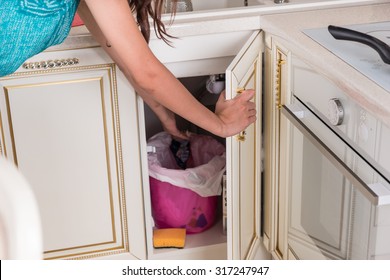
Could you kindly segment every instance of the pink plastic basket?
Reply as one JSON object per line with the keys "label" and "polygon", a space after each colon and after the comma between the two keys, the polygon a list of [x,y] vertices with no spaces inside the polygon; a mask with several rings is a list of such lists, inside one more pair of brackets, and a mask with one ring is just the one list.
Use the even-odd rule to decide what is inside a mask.
{"label": "pink plastic basket", "polygon": [[196,193],[188,189],[174,186],[169,183],[160,181],[151,177],[150,178],[150,184],[152,211],[152,215],[157,228],[186,228],[186,233],[199,233],[209,228],[214,224],[216,216],[216,210],[219,196],[202,197]]}
{"label": "pink plastic basket", "polygon": [[186,228],[187,233],[199,233],[209,228],[214,224],[216,217],[216,211],[221,188],[221,181],[225,168],[225,147],[211,136],[193,134],[190,138],[190,157],[187,162],[187,169],[183,170],[179,168],[169,149],[171,139],[169,134],[162,132],[149,139],[148,144],[156,148],[156,152],[148,154],[152,215],[157,228]]}

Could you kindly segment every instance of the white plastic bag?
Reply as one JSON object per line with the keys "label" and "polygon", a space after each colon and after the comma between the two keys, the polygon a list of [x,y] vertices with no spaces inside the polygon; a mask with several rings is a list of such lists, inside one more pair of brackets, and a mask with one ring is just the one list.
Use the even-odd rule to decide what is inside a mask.
{"label": "white plastic bag", "polygon": [[225,171],[226,162],[225,147],[211,136],[191,134],[189,138],[191,155],[189,161],[190,162],[189,168],[183,170],[178,168],[175,158],[170,149],[172,140],[171,135],[165,132],[161,132],[150,138],[148,142],[148,147],[153,147],[153,151],[148,154],[149,175],[154,178],[160,181],[169,183],[175,186],[189,189],[204,197],[219,195],[221,194],[221,186],[222,176]]}

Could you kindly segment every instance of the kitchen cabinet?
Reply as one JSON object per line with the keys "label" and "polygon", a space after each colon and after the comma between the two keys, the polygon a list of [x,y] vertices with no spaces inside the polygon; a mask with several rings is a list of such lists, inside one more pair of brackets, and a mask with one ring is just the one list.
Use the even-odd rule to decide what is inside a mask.
{"label": "kitchen cabinet", "polygon": [[[159,59],[179,78],[226,73],[226,95],[227,99],[234,98],[243,88],[253,88],[256,92],[255,102],[259,116],[258,121],[237,136],[226,139],[226,146],[227,160],[226,164],[227,200],[227,235],[224,234],[221,219],[210,229],[202,233],[187,235],[185,248],[180,250],[164,249],[154,249],[152,245],[153,223],[150,206],[150,195],[148,187],[148,182],[144,182],[145,190],[145,211],[147,219],[148,253],[150,259],[241,259],[254,258],[261,245],[261,174],[260,170],[261,148],[262,61],[263,34],[257,31],[254,33],[246,31],[201,36],[180,38],[179,44],[183,46],[206,45],[210,46],[195,53],[186,51],[182,53],[180,48],[175,49],[174,61],[168,61],[174,57],[164,54],[159,55],[164,46],[157,46],[151,43],[152,50],[156,49]],[[247,39],[247,44],[241,43]],[[144,177],[148,178],[147,171]],[[180,61],[176,57],[181,57]]]}
{"label": "kitchen cabinet", "polygon": [[[292,103],[293,80],[292,61],[293,54],[274,37],[258,31],[264,23],[258,16],[262,13],[260,5],[256,10],[244,8],[227,14],[223,10],[202,15],[198,13],[178,14],[172,32],[180,38],[173,41],[174,48],[152,38],[150,45],[153,52],[170,71],[181,80],[226,74],[227,98],[232,98],[244,88],[256,89],[257,122],[235,137],[226,140],[227,165],[227,233],[223,231],[222,218],[211,228],[203,233],[187,235],[185,249],[153,249],[153,221],[151,211],[147,159],[147,138],[160,130],[158,122],[134,91],[117,67],[96,44],[82,45],[82,38],[89,35],[81,34],[67,51],[61,47],[45,52],[29,60],[30,69],[20,69],[17,73],[0,79],[0,153],[16,163],[32,184],[41,208],[44,231],[45,259],[85,259],[249,259],[270,257],[264,248],[276,259],[289,259],[300,258],[291,248],[289,200],[291,196],[286,173],[291,167],[288,157],[290,152],[291,126],[280,114],[282,106]],[[349,127],[341,126],[350,138],[362,143],[360,147],[384,166],[390,166],[385,152],[390,133],[367,112],[354,109],[360,120]],[[382,246],[388,223],[385,218],[387,211],[385,207],[374,211],[358,226],[368,228],[371,235],[375,232],[377,239],[370,244],[374,251],[363,257],[386,257],[386,247]],[[346,151],[344,157],[353,165],[354,171],[366,169]],[[74,65],[55,63],[53,68],[44,68],[48,61],[68,58]],[[307,82],[321,81],[323,77],[310,69],[304,73],[312,76]],[[287,10],[283,16],[294,14],[288,5],[281,5],[280,11]],[[338,256],[342,258],[348,250],[343,247]],[[376,179],[376,174],[368,172],[365,176]],[[334,87],[325,82],[324,90]],[[278,13],[276,9],[264,13]],[[363,233],[361,240],[368,241]]]}
{"label": "kitchen cabinet", "polygon": [[[44,52],[30,59],[26,65],[28,69],[21,68],[14,74],[0,79],[1,89],[0,109],[1,115],[1,153],[14,162],[32,185],[39,204],[43,223],[44,255],[45,259],[84,259],[88,258],[105,259],[195,259],[254,258],[261,243],[260,189],[261,173],[255,171],[260,168],[261,132],[261,118],[238,136],[227,140],[226,146],[227,152],[228,233],[223,233],[221,218],[212,229],[200,234],[187,235],[185,250],[154,249],[152,244],[153,226],[151,211],[147,164],[146,127],[144,105],[117,67],[107,56],[101,48],[89,47],[84,49],[56,50]],[[166,66],[179,78],[214,74],[226,72],[227,98],[232,98],[244,88],[254,88],[256,92],[255,103],[261,117],[262,32],[240,31],[228,33],[193,36],[179,39],[175,50],[157,41],[151,41],[151,48]],[[188,52],[189,47],[209,45],[198,52]],[[68,57],[70,62],[59,61]]]}
{"label": "kitchen cabinet", "polygon": [[244,259],[253,254],[252,250],[258,246],[261,241],[261,176],[262,118],[262,56],[263,34],[259,33],[254,35],[239,53],[227,70],[227,86],[226,90],[228,99],[233,98],[241,89],[246,88],[255,89],[255,102],[258,115],[257,122],[246,129],[246,130],[235,137],[227,139],[227,171],[228,209],[228,257],[235,259]]}
{"label": "kitchen cabinet", "polygon": [[[294,195],[290,183],[292,177],[299,186],[299,175],[310,170],[310,161],[299,171],[290,160],[292,156],[309,150],[309,146],[305,146],[307,140],[302,137],[298,140],[299,135],[291,123],[281,113],[284,106],[295,103],[294,91],[299,91],[301,95],[318,97],[315,102],[326,116],[329,98],[337,98],[345,105],[345,94],[337,87],[345,85],[344,90],[356,81],[344,74],[350,70],[340,66],[345,72],[335,70],[342,77],[349,80],[344,83],[329,70],[322,72],[327,74],[327,78],[310,67],[310,59],[316,59],[316,63],[326,68],[320,61],[323,55],[336,66],[333,55],[308,41],[302,30],[312,26],[317,27],[320,19],[324,25],[330,20],[342,24],[379,20],[368,16],[361,20],[352,19],[351,10],[356,14],[367,14],[354,6],[334,12],[334,10],[309,12],[303,14],[290,12],[282,15],[271,15],[260,18],[259,27],[266,30],[264,41],[265,45],[263,62],[265,79],[263,83],[264,87],[263,119],[264,151],[264,175],[262,179],[261,203],[263,244],[275,259],[326,258],[334,259],[353,258],[388,258],[383,237],[387,232],[388,224],[382,213],[386,213],[386,205],[377,206],[367,199],[369,191],[360,189],[340,174],[335,175],[338,169],[329,165],[319,157],[306,158],[313,161],[313,167],[323,164],[327,166],[319,183],[313,184],[313,188],[321,186],[309,194],[317,197],[311,201],[314,206],[333,207],[327,212],[302,211],[302,207],[294,207],[296,213],[305,212],[309,217],[308,221],[313,221],[313,215],[321,214],[319,221],[324,230],[308,228],[307,232],[315,234],[313,238],[298,234],[306,232],[305,227],[299,225],[302,221],[299,217],[293,221],[291,216],[292,198],[302,199],[303,184]],[[345,106],[345,117],[348,122],[337,127],[351,141],[358,142],[361,149],[372,155],[376,161],[387,165],[386,155],[381,153],[379,147],[384,145],[388,131],[375,121],[375,117],[364,110]],[[324,141],[353,171],[361,176],[365,182],[380,182],[382,178],[374,179],[379,175],[368,170],[356,155],[348,147],[336,145],[325,136]],[[183,67],[183,71],[173,72],[178,76],[193,75],[196,69],[208,69],[195,67]],[[293,65],[292,61],[297,61],[290,49],[293,44],[301,53],[302,65]],[[181,67],[183,61],[195,64],[208,61],[185,59],[174,66]],[[376,9],[368,7],[368,14],[378,14],[380,8]],[[295,75],[303,75],[304,81],[294,82]],[[318,127],[312,134],[323,133],[325,129]],[[337,86],[328,80],[329,76],[338,81]],[[325,186],[328,182],[335,183],[332,189]],[[307,177],[318,179],[315,174],[320,174],[314,172]],[[381,20],[389,18],[381,12]],[[300,149],[295,149],[295,143],[300,143]],[[215,73],[225,72],[219,67]],[[358,120],[352,120],[352,115],[358,116]],[[267,35],[267,31],[272,32],[275,36]],[[359,92],[358,96],[364,99],[364,95]],[[387,186],[383,181],[385,195]],[[317,24],[308,24],[308,19]],[[149,254],[157,257],[156,251]],[[230,242],[227,249],[232,250]],[[168,256],[161,254],[162,258]],[[340,17],[341,12],[345,17]],[[215,45],[211,43],[206,46]]]}
{"label": "kitchen cabinet", "polygon": [[[387,162],[382,160],[383,143],[387,140],[388,130],[386,126],[362,108],[330,81],[319,73],[301,58],[297,57],[274,38],[267,38],[266,58],[270,58],[271,65],[266,73],[268,88],[266,97],[265,148],[271,168],[265,172],[265,198],[268,202],[265,206],[266,211],[264,231],[264,240],[267,247],[276,259],[388,259],[390,250],[384,236],[388,234],[388,219],[383,218],[389,210],[388,199],[390,192]],[[332,123],[337,113],[331,110],[336,100],[339,105],[337,112],[340,122]],[[284,113],[290,109],[296,115],[295,119]]]}
{"label": "kitchen cabinet", "polygon": [[141,160],[138,124],[136,116],[138,109],[137,97],[133,89],[116,66],[99,47],[82,49],[44,52],[30,59],[27,63],[28,69],[21,69],[14,74],[0,79],[0,153],[16,164],[32,186],[38,202],[43,226],[44,259],[72,258],[77,259],[102,257],[107,258],[146,258],[142,195]]}

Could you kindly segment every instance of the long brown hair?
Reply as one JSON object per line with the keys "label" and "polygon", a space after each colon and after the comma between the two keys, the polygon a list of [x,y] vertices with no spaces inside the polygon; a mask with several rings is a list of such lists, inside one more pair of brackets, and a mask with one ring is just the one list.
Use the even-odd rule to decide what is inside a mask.
{"label": "long brown hair", "polygon": [[[149,17],[153,20],[153,24],[155,32],[158,38],[163,40],[168,44],[170,43],[169,38],[175,38],[168,34],[164,24],[161,20],[161,16],[163,11],[164,5],[164,0],[128,0],[130,6],[132,11],[136,13],[136,19],[142,33],[146,41],[149,42],[150,38],[150,26]],[[175,4],[178,0],[172,0]],[[176,9],[175,8],[173,12],[174,14]]]}

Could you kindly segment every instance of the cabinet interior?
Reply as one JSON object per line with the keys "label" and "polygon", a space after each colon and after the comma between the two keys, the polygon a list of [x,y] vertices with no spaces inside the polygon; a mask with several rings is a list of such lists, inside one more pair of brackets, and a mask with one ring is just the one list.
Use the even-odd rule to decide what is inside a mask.
{"label": "cabinet interior", "polygon": [[[191,77],[179,78],[179,80],[197,100],[205,106],[212,111],[214,111],[216,103],[220,94],[214,94],[207,91],[206,84],[210,76],[205,75],[203,76],[197,76]],[[148,139],[157,133],[163,131],[163,129],[160,122],[156,116],[146,104],[145,107],[146,138]],[[225,145],[225,139],[217,136],[213,135],[207,131],[191,123],[176,114],[176,119],[177,125],[179,130],[184,131],[188,131],[193,133],[212,136],[219,141]],[[217,74],[220,75],[225,75],[223,74]]]}
{"label": "cabinet interior", "polygon": [[[210,251],[201,252],[199,248],[213,246],[215,245],[223,249],[217,251],[215,258],[226,258],[226,245],[227,237],[223,227],[222,216],[222,196],[221,194],[217,207],[217,217],[212,227],[200,233],[188,234],[186,236],[186,241],[184,249],[178,250],[185,255],[187,251],[197,249],[196,251],[200,251],[196,253],[200,258],[209,259],[210,257]],[[178,78],[179,80],[198,101],[211,110],[214,111],[216,103],[219,97],[219,94],[210,93],[207,89],[206,85],[211,75],[200,75],[202,76],[197,76]],[[146,140],[163,130],[162,126],[156,115],[152,111],[145,103],[144,111],[145,119],[145,127]],[[214,135],[177,115],[176,118],[177,125],[180,130],[202,135],[208,135],[213,137],[225,146],[226,142],[225,139]],[[153,251],[151,253],[154,258],[159,258],[159,255],[164,255],[164,259],[171,254],[177,257],[178,249],[156,249],[151,246],[148,247]],[[153,231],[154,225],[153,218],[150,217],[150,225],[147,231]],[[224,74],[217,74],[217,76],[224,80]],[[148,243],[152,245],[153,240],[148,240]],[[149,200],[150,196],[144,198]],[[145,204],[152,206],[149,202]],[[151,233],[149,236],[153,236]]]}

